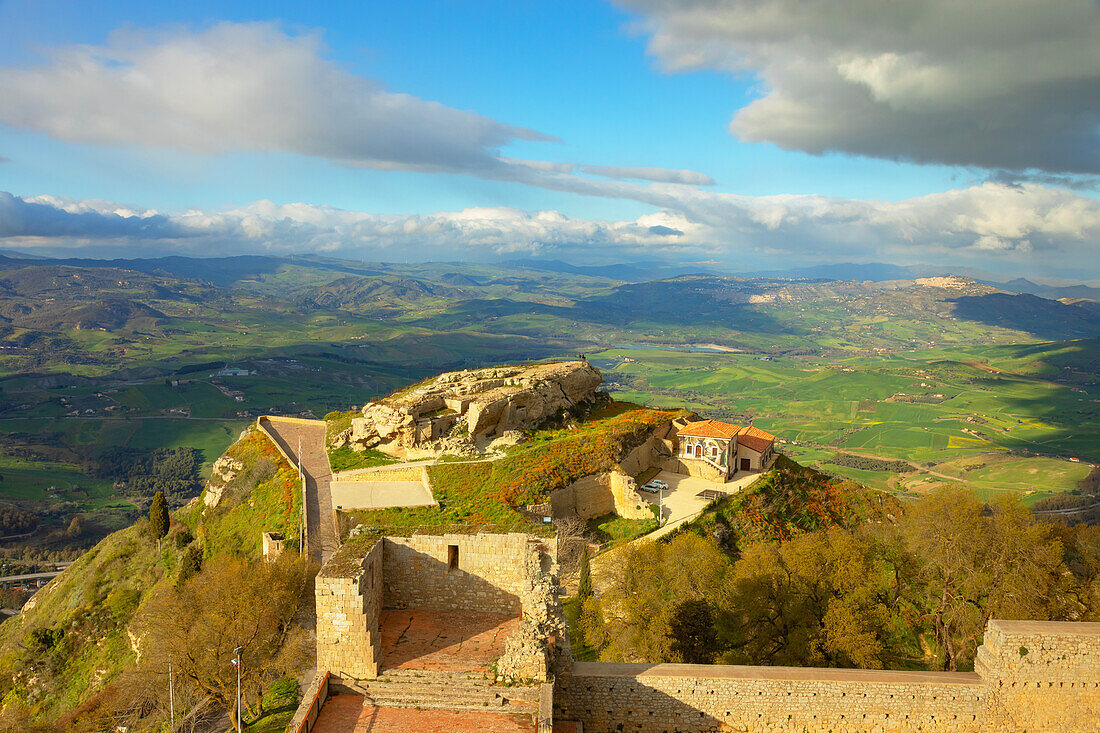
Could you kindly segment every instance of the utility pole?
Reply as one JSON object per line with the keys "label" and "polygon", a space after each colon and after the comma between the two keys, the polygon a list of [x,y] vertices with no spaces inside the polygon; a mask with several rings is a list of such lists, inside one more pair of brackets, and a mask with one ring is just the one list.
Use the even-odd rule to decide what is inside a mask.
{"label": "utility pole", "polygon": [[239,646],[234,649],[235,656],[232,660],[237,672],[237,708],[236,712],[237,724],[237,731],[240,733],[241,729],[241,691],[240,687],[241,665],[241,654],[243,647]]}
{"label": "utility pole", "polygon": [[169,663],[168,667],[169,671],[170,705],[170,730],[174,733],[175,729],[174,716],[174,693],[173,676],[171,656],[169,656]]}

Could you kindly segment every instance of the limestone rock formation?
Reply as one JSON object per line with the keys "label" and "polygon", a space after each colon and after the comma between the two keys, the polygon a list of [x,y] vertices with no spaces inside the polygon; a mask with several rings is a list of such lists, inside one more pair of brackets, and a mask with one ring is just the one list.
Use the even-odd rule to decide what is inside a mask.
{"label": "limestone rock formation", "polygon": [[517,440],[512,432],[534,428],[545,420],[577,406],[594,400],[598,386],[603,382],[602,374],[585,360],[521,366],[498,367],[445,373],[390,396],[368,403],[362,410],[362,417],[353,419],[350,428],[334,438],[334,446],[348,445],[354,449],[377,448],[396,454],[413,452],[464,453],[482,450],[507,433],[505,443]]}
{"label": "limestone rock formation", "polygon": [[202,498],[207,507],[214,508],[219,504],[228,484],[236,478],[244,467],[242,462],[227,455],[223,455],[212,465],[212,474]]}

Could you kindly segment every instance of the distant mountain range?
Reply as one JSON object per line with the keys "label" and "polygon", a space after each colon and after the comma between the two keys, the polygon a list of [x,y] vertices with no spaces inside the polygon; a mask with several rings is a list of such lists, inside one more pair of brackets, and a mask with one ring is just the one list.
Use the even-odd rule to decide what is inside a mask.
{"label": "distant mountain range", "polygon": [[[881,263],[841,263],[784,269],[733,273],[712,263],[672,263],[657,260],[601,265],[575,265],[559,260],[522,258],[504,261],[503,265],[533,271],[602,278],[623,282],[638,283],[689,275],[739,276],[743,277],[786,280],[880,282],[952,275],[961,275],[1010,293],[1029,294],[1049,299],[1077,299],[1100,300],[1100,288],[1082,284],[1061,286],[1045,285],[1021,278],[1004,281],[994,274],[970,269]],[[163,276],[202,280],[221,286],[275,272],[288,264],[365,276],[393,273],[399,268],[392,264],[360,262],[310,255],[281,256],[242,255],[219,258],[196,258],[180,256],[122,259],[50,258],[5,249],[0,255],[0,269],[8,269],[21,263],[93,268],[116,268]],[[456,273],[449,276],[453,285],[473,285],[475,281]],[[463,263],[422,263],[425,267]]]}

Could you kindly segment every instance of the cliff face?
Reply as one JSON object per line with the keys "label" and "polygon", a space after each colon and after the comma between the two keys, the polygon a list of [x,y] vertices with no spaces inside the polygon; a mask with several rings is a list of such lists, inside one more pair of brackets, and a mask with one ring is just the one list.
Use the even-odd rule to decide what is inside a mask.
{"label": "cliff face", "polygon": [[388,452],[403,453],[411,449],[466,452],[482,448],[508,431],[531,429],[544,420],[576,405],[593,400],[598,386],[603,382],[602,374],[585,360],[525,366],[488,368],[445,373],[391,396],[367,404],[362,411],[362,417],[353,419],[351,428],[336,436],[334,444],[360,449],[377,447]]}

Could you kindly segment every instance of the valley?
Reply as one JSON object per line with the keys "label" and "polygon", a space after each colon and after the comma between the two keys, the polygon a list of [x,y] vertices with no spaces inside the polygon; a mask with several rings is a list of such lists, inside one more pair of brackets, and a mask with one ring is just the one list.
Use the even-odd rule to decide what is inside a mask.
{"label": "valley", "polygon": [[[54,260],[0,259],[0,501],[40,518],[36,533],[13,542],[51,552],[74,552],[138,517],[146,502],[111,479],[89,476],[88,467],[103,450],[121,446],[138,452],[191,446],[201,453],[201,474],[258,414],[321,418],[442,370],[587,354],[604,370],[616,398],[758,424],[781,438],[784,452],[801,461],[902,497],[919,495],[944,482],[964,483],[983,497],[1010,490],[1031,505],[1075,489],[1100,459],[1100,388],[1097,384],[1100,326],[1095,301],[1009,293],[972,279],[948,277],[885,281],[729,277],[715,274],[680,275],[648,282],[614,280],[615,268],[601,268],[598,275],[531,261],[502,266],[463,263],[381,264],[303,257],[244,257],[214,259]],[[869,470],[858,461],[910,461],[910,471]],[[81,516],[84,532],[76,539],[65,532],[74,516]],[[622,277],[640,278],[642,270],[623,267]]]}

